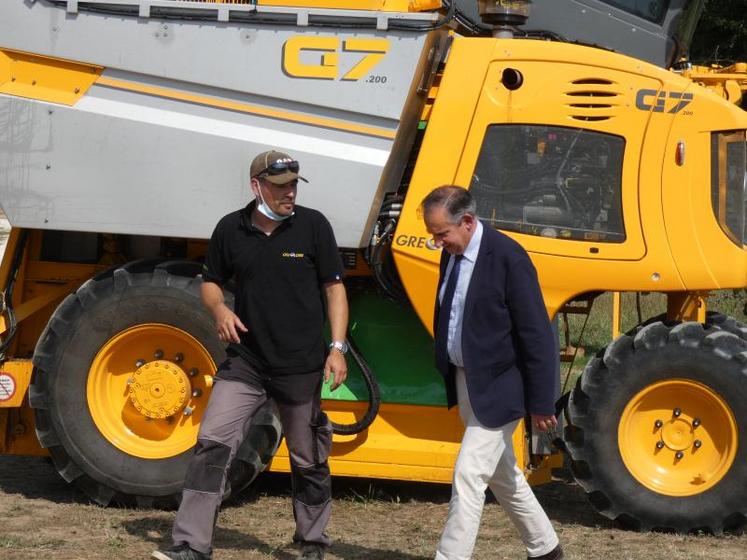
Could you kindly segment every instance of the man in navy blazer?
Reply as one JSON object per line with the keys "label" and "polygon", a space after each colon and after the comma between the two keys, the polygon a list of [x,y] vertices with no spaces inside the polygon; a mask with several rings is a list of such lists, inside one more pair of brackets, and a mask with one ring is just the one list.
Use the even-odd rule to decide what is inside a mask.
{"label": "man in navy blazer", "polygon": [[449,185],[435,189],[422,202],[421,209],[426,226],[436,246],[443,248],[434,317],[436,364],[445,381],[449,408],[458,403],[465,430],[455,468],[448,519],[436,553],[436,560],[468,560],[472,554],[483,508],[486,486],[490,488],[519,531],[530,559],[561,560],[563,553],[557,535],[517,464],[513,449],[512,436],[519,421],[529,414],[536,429],[544,432],[557,425],[554,410],[558,379],[556,347],[534,267],[523,248],[507,236],[481,223],[476,216],[476,203],[468,190]]}

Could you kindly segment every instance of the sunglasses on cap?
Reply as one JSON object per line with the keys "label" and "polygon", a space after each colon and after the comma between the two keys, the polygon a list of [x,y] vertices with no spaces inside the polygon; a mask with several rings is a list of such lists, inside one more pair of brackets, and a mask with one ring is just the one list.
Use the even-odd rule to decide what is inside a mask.
{"label": "sunglasses on cap", "polygon": [[295,173],[299,173],[300,166],[298,161],[292,160],[294,161],[285,161],[275,162],[255,175],[258,177],[265,175],[273,176],[280,175],[287,172]]}

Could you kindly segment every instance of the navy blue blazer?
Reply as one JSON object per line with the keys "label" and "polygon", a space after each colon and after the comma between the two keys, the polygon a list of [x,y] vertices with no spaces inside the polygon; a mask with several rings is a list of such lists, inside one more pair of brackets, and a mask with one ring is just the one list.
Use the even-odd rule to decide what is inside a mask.
{"label": "navy blue blazer", "polygon": [[[484,224],[481,242],[465,300],[462,331],[462,352],[470,403],[478,420],[488,428],[497,428],[529,414],[554,415],[559,381],[557,371],[559,355],[537,278],[536,271],[525,250],[511,238]],[[438,350],[436,364],[445,381],[449,409],[457,403],[454,366],[445,359],[439,360]],[[436,332],[440,304],[437,296],[434,317],[435,346],[447,344],[447,333]],[[442,285],[450,255],[445,250],[441,256],[438,295]]]}

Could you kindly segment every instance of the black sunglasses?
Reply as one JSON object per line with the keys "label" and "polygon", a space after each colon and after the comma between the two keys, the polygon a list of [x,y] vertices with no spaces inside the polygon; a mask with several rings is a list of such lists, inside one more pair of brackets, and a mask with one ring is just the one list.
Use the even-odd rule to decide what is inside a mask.
{"label": "black sunglasses", "polygon": [[298,173],[300,168],[299,162],[294,160],[295,161],[280,162],[276,162],[267,167],[256,175],[258,177],[265,175],[273,176],[280,175],[289,171],[292,173]]}

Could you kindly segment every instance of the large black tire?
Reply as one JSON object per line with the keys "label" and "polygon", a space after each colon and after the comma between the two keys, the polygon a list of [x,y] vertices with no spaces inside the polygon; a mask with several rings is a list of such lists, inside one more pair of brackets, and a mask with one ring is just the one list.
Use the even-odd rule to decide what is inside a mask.
{"label": "large black tire", "polygon": [[[590,361],[571,394],[568,408],[569,420],[565,437],[574,476],[587,493],[592,504],[603,514],[627,527],[642,531],[656,529],[686,532],[703,530],[716,534],[743,526],[747,518],[747,363],[747,341],[716,326],[693,323],[666,325],[661,322],[653,322],[617,339]],[[732,449],[733,461],[724,460],[713,483],[702,491],[687,482],[647,479],[632,472],[646,461],[664,461],[674,474],[678,466],[697,465],[698,457],[718,457],[722,450],[725,458]],[[707,417],[710,408],[701,404],[700,398],[729,410],[734,422],[732,429],[718,429],[713,421],[710,426],[693,419],[682,404],[689,402]],[[640,410],[640,418],[652,411],[664,421],[664,427],[647,415],[638,439],[619,440],[626,426],[634,426],[632,410]],[[677,432],[683,443],[681,457],[663,434],[672,426],[686,426],[688,421],[691,427]],[[630,409],[641,395],[658,395],[658,405],[647,409]],[[695,399],[677,389],[688,386],[693,387]],[[703,442],[693,443],[700,436],[706,442],[720,441],[709,449]],[[713,455],[695,455],[699,450]],[[730,413],[723,413],[719,418],[728,418]],[[623,455],[634,458],[626,463]]]}
{"label": "large black tire", "polygon": [[[734,334],[744,340],[747,340],[747,325],[730,316],[724,314],[717,311],[707,311],[705,323],[706,327],[711,327]],[[663,314],[652,317],[634,328],[626,334],[633,335],[642,327],[655,322],[661,322],[671,326],[675,325],[679,322],[666,320],[666,314]]]}
{"label": "large black tire", "polygon": [[261,472],[265,470],[277,451],[282,435],[282,428],[277,408],[273,400],[269,399],[256,413],[247,429],[244,439],[237,452],[236,456],[229,469],[227,485],[224,499],[236,495],[249,486]]}
{"label": "large black tire", "polygon": [[706,315],[706,324],[725,331],[734,334],[744,340],[747,340],[747,325],[731,317],[716,311],[708,311]]}
{"label": "large black tire", "polygon": [[[35,410],[37,436],[42,446],[48,449],[58,471],[65,480],[73,482],[95,501],[103,505],[114,503],[143,507],[170,507],[178,503],[188,463],[192,454],[191,448],[172,457],[143,458],[128,453],[113,445],[103,434],[91,413],[89,405],[102,407],[102,403],[88,403],[87,385],[92,363],[102,347],[120,333],[138,325],[159,324],[180,329],[195,338],[217,365],[224,359],[224,349],[217,337],[212,319],[199,302],[199,266],[195,263],[176,261],[162,263],[142,261],[109,271],[88,281],[62,302],[51,318],[37,344],[33,359],[34,368],[30,390],[30,404]],[[230,486],[234,491],[246,487],[265,466],[277,448],[281,434],[273,403],[269,403],[249,429],[235,465],[230,472]]]}

